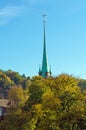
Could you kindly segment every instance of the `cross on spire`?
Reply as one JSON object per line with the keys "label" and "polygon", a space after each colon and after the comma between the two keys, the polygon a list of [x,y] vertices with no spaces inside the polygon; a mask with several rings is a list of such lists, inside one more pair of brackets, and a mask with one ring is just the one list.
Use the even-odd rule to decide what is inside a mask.
{"label": "cross on spire", "polygon": [[46,20],[46,16],[47,16],[45,13],[41,16],[43,16],[43,21],[45,24]]}

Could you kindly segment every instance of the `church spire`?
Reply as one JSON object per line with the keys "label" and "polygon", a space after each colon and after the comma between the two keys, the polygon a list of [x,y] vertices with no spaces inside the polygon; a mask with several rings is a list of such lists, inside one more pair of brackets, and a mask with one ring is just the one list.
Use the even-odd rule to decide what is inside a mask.
{"label": "church spire", "polygon": [[[44,14],[43,13],[43,18],[44,32],[44,42],[43,55],[42,65],[42,69],[39,73],[39,75],[45,78],[49,76],[50,74],[50,72],[48,70],[47,60],[46,49],[46,37],[45,30],[46,18],[45,20],[46,15]],[[40,72],[41,72],[41,73],[40,74]]]}

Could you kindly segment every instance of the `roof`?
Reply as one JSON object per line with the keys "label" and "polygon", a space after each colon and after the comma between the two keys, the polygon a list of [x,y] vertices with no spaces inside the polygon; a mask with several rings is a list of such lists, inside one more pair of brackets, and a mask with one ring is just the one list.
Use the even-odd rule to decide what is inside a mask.
{"label": "roof", "polygon": [[5,99],[0,99],[0,107],[3,107],[7,108],[8,106],[9,101]]}

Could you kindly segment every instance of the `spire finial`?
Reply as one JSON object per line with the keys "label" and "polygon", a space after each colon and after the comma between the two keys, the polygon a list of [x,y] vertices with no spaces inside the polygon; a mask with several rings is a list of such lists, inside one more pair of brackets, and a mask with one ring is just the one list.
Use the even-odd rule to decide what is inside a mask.
{"label": "spire finial", "polygon": [[45,24],[46,20],[46,16],[47,16],[45,12],[44,12],[42,16],[43,16],[43,21]]}

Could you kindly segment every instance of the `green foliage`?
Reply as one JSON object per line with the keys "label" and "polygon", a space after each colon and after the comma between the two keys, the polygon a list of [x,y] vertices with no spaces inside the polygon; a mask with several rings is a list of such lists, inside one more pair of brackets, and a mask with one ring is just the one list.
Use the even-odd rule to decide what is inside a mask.
{"label": "green foliage", "polygon": [[22,76],[17,72],[11,71],[13,70],[4,71],[0,70],[0,98],[7,98],[8,92],[11,87],[15,85],[16,86],[22,86],[25,90],[27,87],[28,85],[29,87],[30,81],[31,83],[30,78],[25,77],[24,73]]}
{"label": "green foliage", "polygon": [[4,89],[8,86],[12,85],[14,83],[10,80],[11,79],[4,74],[5,73],[0,72],[0,86]]}
{"label": "green foliage", "polygon": [[27,113],[22,112],[18,114],[12,113],[11,113],[7,116],[4,118],[4,122],[3,119],[0,123],[0,129],[3,130],[31,130],[29,129],[30,127],[29,123],[30,121],[30,115]]}
{"label": "green foliage", "polygon": [[27,79],[23,73],[22,77],[21,74],[20,76],[18,72],[14,72],[14,71],[9,70],[4,73],[17,85],[22,84],[22,85],[25,89],[25,83]]}
{"label": "green foliage", "polygon": [[80,86],[82,90],[86,90],[86,80],[84,79],[80,79],[78,85],[79,86]]}
{"label": "green foliage", "polygon": [[15,82],[11,81],[11,79],[2,72],[0,70],[0,98],[8,96],[7,95],[7,93],[11,86],[12,85],[14,85],[14,83]]}
{"label": "green foliage", "polygon": [[8,109],[8,113],[4,120],[0,122],[0,129],[9,130],[56,130],[82,130],[86,129],[86,91],[84,90],[82,91],[78,85],[79,83],[79,79],[77,79],[71,75],[66,74],[62,74],[54,78],[53,77],[49,78],[46,78],[46,79],[39,76],[36,76],[31,79],[25,78],[25,76],[23,76],[23,79],[17,82],[20,83],[20,81],[25,81],[25,89],[16,85],[9,90],[8,96],[13,106],[14,107],[10,106]]}
{"label": "green foliage", "polygon": [[35,80],[37,81],[32,81],[32,83],[29,88],[29,97],[27,102],[26,103],[26,109],[30,108],[29,109],[32,107],[32,105],[36,104],[41,103],[42,99],[43,89],[42,91],[42,86],[39,84],[42,82],[38,81],[38,79]]}
{"label": "green foliage", "polygon": [[22,87],[13,86],[9,91],[8,94],[8,98],[10,102],[11,100],[11,108],[14,109],[18,109],[23,107],[25,103],[26,99],[27,100],[26,96],[27,96],[25,92],[22,88]]}

